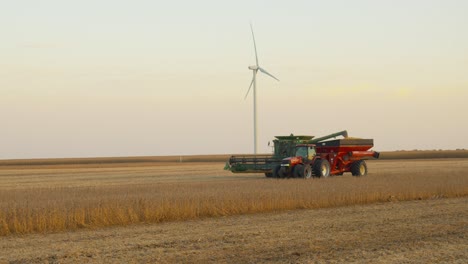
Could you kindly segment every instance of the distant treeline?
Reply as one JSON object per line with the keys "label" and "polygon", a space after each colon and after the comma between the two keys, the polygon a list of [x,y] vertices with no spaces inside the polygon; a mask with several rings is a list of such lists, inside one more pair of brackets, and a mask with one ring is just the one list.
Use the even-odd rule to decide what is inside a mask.
{"label": "distant treeline", "polygon": [[[21,166],[62,165],[82,165],[121,164],[165,163],[184,162],[224,162],[228,160],[231,155],[181,155],[179,156],[152,156],[130,157],[110,157],[88,158],[63,158],[41,159],[20,159],[0,160],[0,166]],[[394,159],[429,159],[452,158],[468,158],[468,150],[462,149],[456,150],[423,150],[397,151],[381,152],[380,158],[381,160]]]}

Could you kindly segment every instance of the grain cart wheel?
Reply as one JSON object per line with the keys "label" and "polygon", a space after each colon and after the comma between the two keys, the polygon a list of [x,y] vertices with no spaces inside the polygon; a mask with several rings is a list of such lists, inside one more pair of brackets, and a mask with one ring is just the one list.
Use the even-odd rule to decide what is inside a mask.
{"label": "grain cart wheel", "polygon": [[350,170],[353,176],[363,176],[367,175],[367,166],[365,160],[360,160],[358,161],[353,163],[351,166]]}
{"label": "grain cart wheel", "polygon": [[330,165],[328,161],[323,159],[318,159],[314,164],[314,174],[318,177],[328,177],[330,174]]}

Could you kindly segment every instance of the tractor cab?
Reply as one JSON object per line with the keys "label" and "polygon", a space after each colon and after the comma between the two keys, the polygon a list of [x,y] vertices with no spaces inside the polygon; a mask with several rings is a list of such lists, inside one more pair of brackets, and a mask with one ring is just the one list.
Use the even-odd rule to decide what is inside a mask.
{"label": "tractor cab", "polygon": [[315,144],[298,144],[295,148],[294,156],[286,158],[284,158],[279,166],[277,166],[273,172],[274,175],[281,178],[286,177],[308,178],[312,177],[312,170],[310,165],[315,159],[316,153]]}
{"label": "tractor cab", "polygon": [[311,160],[314,158],[316,154],[315,145],[311,144],[298,144],[300,145],[296,145],[295,153],[295,157],[301,157],[305,160]]}

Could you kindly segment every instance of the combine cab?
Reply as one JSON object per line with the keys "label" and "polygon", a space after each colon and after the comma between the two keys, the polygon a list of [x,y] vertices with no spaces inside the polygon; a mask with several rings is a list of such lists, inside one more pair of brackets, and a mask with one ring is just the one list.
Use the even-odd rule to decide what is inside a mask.
{"label": "combine cab", "polygon": [[367,174],[367,166],[364,158],[378,158],[380,153],[373,151],[369,151],[373,146],[373,139],[354,139],[346,138],[342,139],[320,142],[316,144],[297,144],[294,156],[283,159],[280,164],[273,169],[272,176],[280,178],[289,177],[303,178],[320,177],[327,177],[331,175],[343,175],[344,172],[351,172],[353,176],[362,176]]}

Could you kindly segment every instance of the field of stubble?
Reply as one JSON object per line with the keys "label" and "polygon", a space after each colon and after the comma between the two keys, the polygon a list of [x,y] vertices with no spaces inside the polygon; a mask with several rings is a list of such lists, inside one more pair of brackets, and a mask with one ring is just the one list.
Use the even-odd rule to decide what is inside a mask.
{"label": "field of stubble", "polygon": [[118,262],[175,261],[239,261],[243,262],[272,261],[316,261],[325,260],[357,261],[388,260],[397,261],[417,257],[423,260],[448,258],[449,262],[466,260],[468,249],[467,232],[468,159],[433,159],[429,160],[392,160],[372,161],[368,163],[370,173],[367,177],[356,178],[349,175],[324,179],[303,180],[299,179],[281,180],[267,179],[260,174],[238,175],[223,171],[223,163],[184,162],[126,163],[112,164],[18,165],[0,166],[0,247],[0,261],[47,262],[106,261]]}

